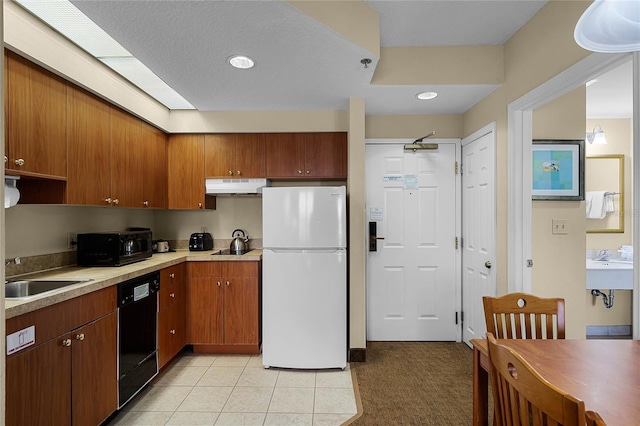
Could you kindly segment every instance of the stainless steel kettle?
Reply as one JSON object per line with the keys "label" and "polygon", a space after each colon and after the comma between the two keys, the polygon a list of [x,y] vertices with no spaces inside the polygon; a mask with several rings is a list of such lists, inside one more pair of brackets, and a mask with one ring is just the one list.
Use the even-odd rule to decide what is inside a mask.
{"label": "stainless steel kettle", "polygon": [[[249,236],[244,234],[246,233],[241,229],[235,229],[232,234],[232,240],[230,246],[230,254],[242,254],[248,251],[248,246]],[[239,233],[242,235],[237,235]]]}

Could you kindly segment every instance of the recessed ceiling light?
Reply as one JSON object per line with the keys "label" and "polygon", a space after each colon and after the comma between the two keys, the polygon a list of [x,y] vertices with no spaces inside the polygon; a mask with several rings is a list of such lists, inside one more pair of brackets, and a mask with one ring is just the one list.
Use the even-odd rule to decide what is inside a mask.
{"label": "recessed ceiling light", "polygon": [[247,69],[252,68],[255,64],[254,60],[246,56],[238,55],[233,55],[235,56],[231,56],[228,60],[230,64],[231,65],[236,68],[241,69]]}
{"label": "recessed ceiling light", "polygon": [[420,100],[429,100],[434,98],[438,96],[439,95],[435,92],[421,92],[416,95],[416,98]]}

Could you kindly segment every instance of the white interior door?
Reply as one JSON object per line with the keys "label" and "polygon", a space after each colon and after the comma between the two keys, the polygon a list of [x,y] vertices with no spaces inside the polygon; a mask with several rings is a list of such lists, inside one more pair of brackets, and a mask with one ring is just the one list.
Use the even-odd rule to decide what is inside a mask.
{"label": "white interior door", "polygon": [[470,345],[470,339],[484,336],[486,329],[482,297],[486,295],[496,296],[496,268],[495,243],[496,215],[495,192],[495,136],[494,125],[490,125],[462,140],[462,249],[463,341]]}
{"label": "white interior door", "polygon": [[376,251],[369,250],[367,263],[367,339],[390,341],[460,341],[460,327],[457,323],[457,312],[460,306],[459,254],[456,248],[457,207],[457,184],[456,169],[457,143],[440,143],[435,150],[404,151],[402,144],[366,145],[367,220],[376,227],[378,241],[374,241]]}

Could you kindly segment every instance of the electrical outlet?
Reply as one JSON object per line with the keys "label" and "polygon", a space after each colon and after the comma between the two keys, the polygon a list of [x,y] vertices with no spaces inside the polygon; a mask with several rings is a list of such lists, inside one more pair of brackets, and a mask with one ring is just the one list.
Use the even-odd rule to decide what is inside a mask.
{"label": "electrical outlet", "polygon": [[568,234],[568,221],[563,219],[564,220],[558,219],[553,219],[552,222],[552,234],[557,234],[561,235]]}
{"label": "electrical outlet", "polygon": [[77,246],[77,234],[75,233],[68,233],[67,236],[67,248],[70,249],[75,250]]}

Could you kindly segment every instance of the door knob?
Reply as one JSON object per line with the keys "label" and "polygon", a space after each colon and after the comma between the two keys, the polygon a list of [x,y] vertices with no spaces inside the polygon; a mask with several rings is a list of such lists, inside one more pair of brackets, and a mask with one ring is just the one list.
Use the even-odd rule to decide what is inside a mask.
{"label": "door knob", "polygon": [[18,159],[14,161],[15,165],[20,166],[24,165],[25,163],[24,159],[20,159],[22,158]]}
{"label": "door knob", "polygon": [[492,267],[490,266],[492,266],[490,261],[486,261],[485,263],[485,267],[489,269]]}

